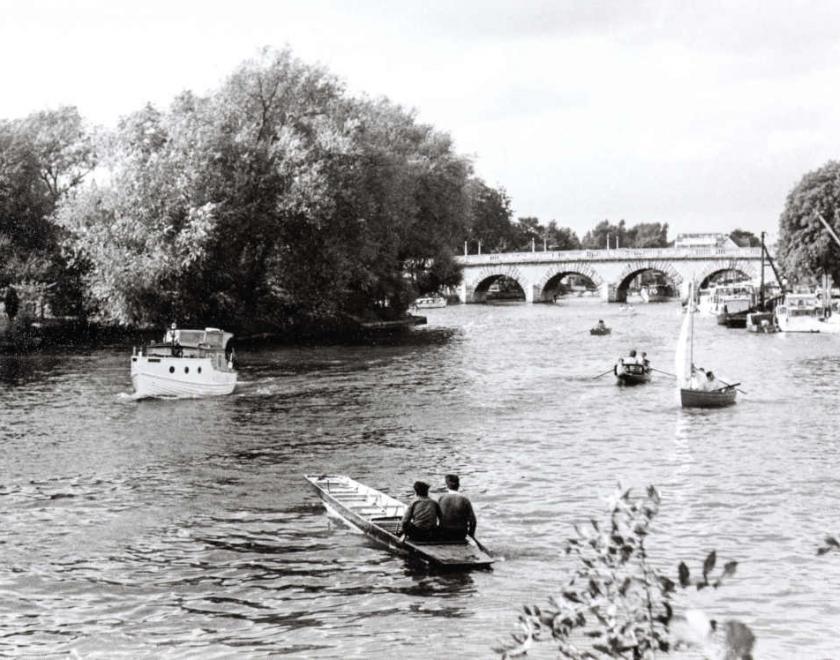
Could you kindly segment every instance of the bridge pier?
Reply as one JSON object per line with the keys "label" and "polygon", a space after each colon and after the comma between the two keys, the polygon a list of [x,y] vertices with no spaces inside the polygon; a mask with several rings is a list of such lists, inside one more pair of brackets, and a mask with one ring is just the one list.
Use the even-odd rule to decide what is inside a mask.
{"label": "bridge pier", "polygon": [[602,301],[610,303],[622,303],[626,302],[627,292],[619,288],[619,283],[604,282],[599,288],[599,294]]}

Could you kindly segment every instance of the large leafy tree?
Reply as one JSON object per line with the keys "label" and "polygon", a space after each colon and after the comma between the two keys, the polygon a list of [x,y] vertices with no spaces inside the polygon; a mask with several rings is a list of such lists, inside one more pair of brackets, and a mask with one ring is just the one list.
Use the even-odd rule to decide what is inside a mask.
{"label": "large leafy tree", "polygon": [[57,215],[73,238],[68,244],[78,262],[87,264],[91,302],[105,319],[124,323],[161,322],[176,316],[180,321],[219,322],[234,328],[284,325],[290,317],[325,320],[367,315],[398,316],[412,300],[419,282],[432,272],[441,283],[458,280],[450,247],[465,230],[469,162],[454,153],[450,139],[389,102],[351,98],[331,74],[296,60],[289,51],[269,51],[239,67],[220,89],[205,98],[183,93],[166,113],[147,107],[123,121],[112,140],[109,182],[77,192]]}
{"label": "large leafy tree", "polygon": [[75,107],[61,107],[55,110],[37,112],[22,119],[0,122],[0,285],[21,280],[37,280],[54,284],[51,290],[53,308],[57,313],[78,311],[80,287],[76,271],[67,265],[60,252],[61,233],[50,219],[56,204],[92,170],[95,164],[94,136],[86,127]]}
{"label": "large leafy tree", "polygon": [[840,233],[840,161],[830,161],[820,168],[805,175],[788,195],[785,206],[780,218],[780,230],[777,248],[777,257],[787,277],[792,280],[816,277],[825,274],[832,276],[835,282],[840,282],[840,248],[834,241],[819,219],[820,215],[831,225],[836,233]]}

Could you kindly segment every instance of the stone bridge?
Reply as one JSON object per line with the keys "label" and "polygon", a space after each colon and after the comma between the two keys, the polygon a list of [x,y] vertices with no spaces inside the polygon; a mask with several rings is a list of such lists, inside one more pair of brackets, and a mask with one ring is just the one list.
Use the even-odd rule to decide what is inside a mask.
{"label": "stone bridge", "polygon": [[[578,275],[587,278],[599,289],[601,298],[609,302],[625,302],[629,283],[642,272],[657,272],[666,276],[684,299],[687,295],[688,285],[693,279],[701,289],[716,275],[728,271],[740,274],[756,281],[760,278],[761,248],[668,248],[638,249],[632,248],[564,251],[544,251],[467,255],[457,257],[463,268],[463,279],[459,293],[462,302],[470,303],[483,302],[492,283],[502,276],[515,280],[523,290],[527,302],[552,302],[562,279],[568,275]],[[764,276],[775,282],[772,272],[769,268]]]}

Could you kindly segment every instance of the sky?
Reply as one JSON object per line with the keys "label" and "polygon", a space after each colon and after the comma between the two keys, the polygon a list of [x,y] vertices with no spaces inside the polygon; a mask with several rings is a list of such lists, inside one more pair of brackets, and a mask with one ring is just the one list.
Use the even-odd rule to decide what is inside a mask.
{"label": "sky", "polygon": [[62,105],[75,105],[90,122],[109,126],[149,101],[164,109],[179,91],[209,92],[262,47],[290,48],[303,61],[328,67],[355,94],[386,97],[416,111],[418,119],[452,135],[458,151],[471,157],[477,174],[489,184],[507,190],[516,216],[536,216],[544,223],[553,220],[582,234],[601,220],[669,223],[672,233],[743,229],[775,233],[787,194],[805,173],[840,155],[840,3],[827,1],[539,0],[349,0],[331,2],[326,0],[142,0],[0,0],[0,118],[10,119]]}

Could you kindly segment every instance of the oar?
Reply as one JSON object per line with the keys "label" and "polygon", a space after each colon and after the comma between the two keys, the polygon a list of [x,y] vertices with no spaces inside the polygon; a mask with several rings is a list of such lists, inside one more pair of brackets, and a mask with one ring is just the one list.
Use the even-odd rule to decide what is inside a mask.
{"label": "oar", "polygon": [[747,393],[736,386],[741,384],[740,382],[733,384],[729,384],[719,379],[717,379],[721,381],[720,382],[724,383],[725,387],[719,388],[718,388],[714,391],[720,391],[724,389],[733,388],[737,390],[739,392],[746,395]]}
{"label": "oar", "polygon": [[677,378],[678,377],[674,374],[658,369],[651,367],[649,368],[653,371],[654,371],[667,375],[671,377]]}
{"label": "oar", "polygon": [[597,379],[609,373],[613,373],[615,368],[616,367],[614,367],[592,378],[593,379]]}
{"label": "oar", "polygon": [[493,556],[493,553],[485,546],[477,540],[473,534],[469,534],[470,538],[474,541],[476,545],[480,550],[488,555]]}

